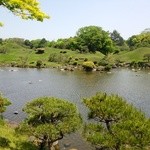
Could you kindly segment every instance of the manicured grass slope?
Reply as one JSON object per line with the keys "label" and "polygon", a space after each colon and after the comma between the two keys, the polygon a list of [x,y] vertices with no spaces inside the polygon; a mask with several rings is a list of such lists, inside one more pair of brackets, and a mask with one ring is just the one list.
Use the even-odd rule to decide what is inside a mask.
{"label": "manicured grass slope", "polygon": [[[36,54],[36,52],[34,49],[30,49],[27,47],[22,46],[15,43],[6,43],[8,44],[4,44],[3,46],[6,50],[7,51],[6,54],[4,54],[0,53],[0,64],[10,64],[14,62],[15,62],[18,64],[22,63],[22,62],[27,60],[28,65],[33,66],[31,65],[35,66],[37,60],[42,60],[42,62],[46,64],[48,66],[54,66],[58,65],[58,63],[50,62],[48,62],[49,56],[55,53],[56,55],[60,55],[62,51],[66,51],[67,52],[61,55],[64,56],[68,58],[70,57],[75,61],[76,59],[80,62],[79,60],[82,59],[81,63],[85,58],[92,61],[100,61],[104,56],[102,53],[98,52],[94,54],[89,53],[83,54],[80,53],[76,51],[66,50],[67,49],[62,49],[48,48],[50,47],[45,48],[45,52],[42,54]],[[1,45],[0,48],[2,47]]]}
{"label": "manicured grass slope", "polygon": [[143,56],[146,54],[150,54],[150,48],[142,47],[143,48],[138,48],[134,50],[126,52],[127,51],[121,52],[118,54],[114,55],[116,59],[126,62],[129,62],[136,61],[134,62],[143,61],[143,57],[144,58]]}

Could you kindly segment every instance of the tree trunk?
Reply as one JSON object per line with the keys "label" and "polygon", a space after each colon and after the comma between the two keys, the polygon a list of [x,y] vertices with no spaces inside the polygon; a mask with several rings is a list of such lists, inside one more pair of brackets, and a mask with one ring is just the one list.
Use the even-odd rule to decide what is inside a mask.
{"label": "tree trunk", "polygon": [[60,150],[60,148],[58,142],[59,141],[54,141],[56,142],[50,143],[47,144],[49,145],[50,144],[52,146],[48,148],[50,149],[48,150]]}
{"label": "tree trunk", "polygon": [[60,150],[59,144],[57,144],[54,146],[55,150]]}
{"label": "tree trunk", "polygon": [[45,150],[46,146],[46,141],[44,140],[40,143],[39,150]]}
{"label": "tree trunk", "polygon": [[39,150],[45,150],[46,148],[47,140],[47,136],[44,136],[41,143],[40,144]]}
{"label": "tree trunk", "polygon": [[108,130],[111,135],[112,133],[110,125],[110,122],[109,121],[105,121],[107,130]]}
{"label": "tree trunk", "polygon": [[120,146],[121,146],[119,141],[118,143],[117,141],[115,148],[115,150],[120,150]]}
{"label": "tree trunk", "polygon": [[53,147],[52,143],[48,140],[48,150],[54,150]]}

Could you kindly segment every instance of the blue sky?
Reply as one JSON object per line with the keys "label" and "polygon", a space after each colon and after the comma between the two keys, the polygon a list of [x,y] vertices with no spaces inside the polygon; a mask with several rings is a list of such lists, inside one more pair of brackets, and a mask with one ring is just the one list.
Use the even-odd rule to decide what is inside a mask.
{"label": "blue sky", "polygon": [[55,40],[59,38],[67,38],[71,36],[75,36],[78,29],[85,26],[94,25],[102,27],[105,31],[109,31],[111,32],[115,29],[120,33],[122,37],[126,39],[135,34],[138,34],[146,28],[150,28],[150,0],[54,0],[56,1],[48,0],[40,0],[41,7],[43,11],[50,15],[50,19],[43,22],[32,21],[28,20],[23,20],[16,16],[15,16],[5,8],[0,7],[0,21],[4,23],[4,27],[0,29],[0,38],[7,38],[18,37],[31,40],[34,39],[45,38],[48,40]]}

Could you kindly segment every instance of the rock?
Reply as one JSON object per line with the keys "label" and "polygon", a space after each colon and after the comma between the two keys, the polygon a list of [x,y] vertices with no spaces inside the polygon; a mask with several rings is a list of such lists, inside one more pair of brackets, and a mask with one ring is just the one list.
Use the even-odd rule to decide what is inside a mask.
{"label": "rock", "polygon": [[31,80],[30,82],[29,80],[29,84],[32,84]]}
{"label": "rock", "polygon": [[118,67],[114,64],[113,63],[112,68],[116,68]]}
{"label": "rock", "polygon": [[71,144],[70,142],[66,142],[65,144],[64,142],[64,147],[68,147],[72,145]]}
{"label": "rock", "polygon": [[96,68],[96,71],[104,71],[105,66],[104,68],[104,66],[100,66]]}
{"label": "rock", "polygon": [[14,111],[14,115],[15,113],[17,116],[18,112],[19,111]]}
{"label": "rock", "polygon": [[107,72],[107,74],[111,74],[111,72]]}

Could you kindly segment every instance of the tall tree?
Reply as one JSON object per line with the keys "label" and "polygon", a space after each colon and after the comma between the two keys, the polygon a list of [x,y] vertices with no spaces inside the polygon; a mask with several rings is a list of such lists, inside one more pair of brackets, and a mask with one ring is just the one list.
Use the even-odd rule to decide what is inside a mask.
{"label": "tall tree", "polygon": [[28,103],[27,104],[23,110],[27,113],[28,117],[27,118],[22,126],[23,128],[21,129],[28,131],[29,135],[33,135],[40,141],[39,148],[41,150],[44,148],[48,147],[48,149],[50,149],[55,141],[62,139],[64,135],[75,131],[80,127],[81,123],[81,119],[79,114],[75,105],[65,100],[60,99],[51,97],[43,97],[36,99]]}
{"label": "tall tree", "polygon": [[[49,18],[49,16],[45,14],[45,13],[41,11],[39,7],[39,3],[38,0],[0,0],[0,6],[2,6],[6,8],[12,12],[14,14],[18,16],[20,16],[24,19],[35,19],[39,21],[43,21],[44,18]],[[2,26],[2,23],[0,23],[0,26]]]}
{"label": "tall tree", "polygon": [[42,48],[46,46],[47,42],[48,41],[44,38],[43,37],[39,43],[38,48]]}
{"label": "tall tree", "polygon": [[80,28],[77,32],[77,37],[79,45],[81,46],[79,48],[82,52],[82,48],[83,46],[87,46],[88,50],[92,52],[100,51],[101,52],[104,54],[106,54],[110,52],[112,52],[113,48],[113,44],[112,41],[109,36],[108,32],[104,31],[101,27],[95,26],[85,26],[87,27]]}
{"label": "tall tree", "polygon": [[124,44],[124,40],[121,36],[119,32],[116,30],[115,30],[110,34],[111,38],[117,46],[123,46]]}
{"label": "tall tree", "polygon": [[84,103],[88,108],[90,110],[89,114],[89,118],[91,119],[95,119],[95,122],[92,123],[85,126],[84,134],[87,139],[87,140],[100,147],[104,149],[111,149],[118,150],[127,149],[127,147],[130,149],[137,149],[143,150],[149,147],[150,145],[150,120],[147,118],[145,116],[142,112],[136,109],[136,108],[129,104],[122,98],[117,95],[108,95],[105,93],[97,93],[96,95],[88,99],[84,99]]}

